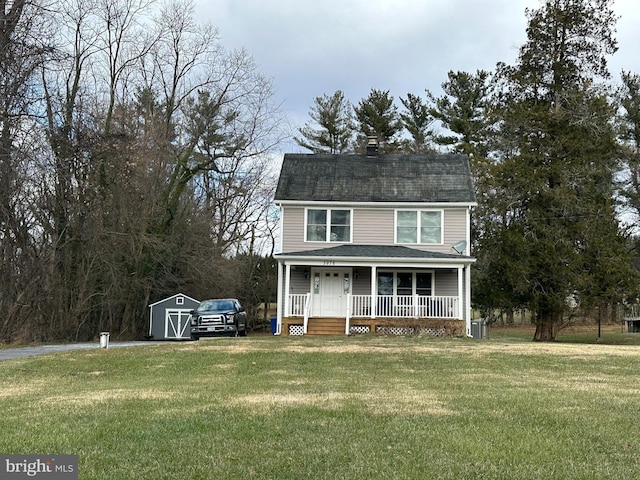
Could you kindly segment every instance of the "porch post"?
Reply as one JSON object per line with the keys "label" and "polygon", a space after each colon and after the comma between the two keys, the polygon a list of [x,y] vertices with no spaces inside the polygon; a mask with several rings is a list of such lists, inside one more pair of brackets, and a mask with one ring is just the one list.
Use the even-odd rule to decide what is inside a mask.
{"label": "porch post", "polygon": [[284,316],[288,316],[291,311],[290,304],[290,287],[291,267],[288,263],[285,266],[285,276],[284,307],[285,305]]}
{"label": "porch post", "polygon": [[277,297],[277,322],[276,333],[280,334],[281,332],[283,313],[283,265],[279,260],[278,262],[278,267],[277,276],[278,280]]}
{"label": "porch post", "polygon": [[371,267],[371,289],[370,294],[371,302],[371,319],[376,318],[377,314],[377,268],[374,264]]}
{"label": "porch post", "polygon": [[467,264],[465,268],[466,306],[466,321],[467,335],[471,337],[471,290],[470,273],[470,269],[471,265]]}
{"label": "porch post", "polygon": [[460,318],[466,320],[466,312],[464,304],[464,285],[463,280],[464,282],[464,276],[463,272],[465,267],[458,267],[458,314]]}
{"label": "porch post", "polygon": [[350,333],[350,325],[351,313],[352,297],[351,293],[347,293],[347,310],[346,314],[345,331],[345,335],[349,335]]}

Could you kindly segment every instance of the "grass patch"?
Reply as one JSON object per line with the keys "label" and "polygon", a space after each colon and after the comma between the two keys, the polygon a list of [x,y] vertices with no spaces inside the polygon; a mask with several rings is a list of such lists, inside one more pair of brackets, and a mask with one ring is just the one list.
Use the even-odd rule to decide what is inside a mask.
{"label": "grass patch", "polygon": [[79,455],[80,478],[87,479],[252,479],[426,479],[495,478],[632,479],[640,469],[640,435],[634,419],[640,407],[640,348],[635,346],[581,345],[574,343],[539,344],[510,336],[496,337],[493,329],[491,340],[366,337],[346,338],[253,337],[111,349],[82,350],[1,362],[0,452],[9,454],[50,453]]}
{"label": "grass patch", "polygon": [[[591,344],[618,345],[633,345],[640,346],[640,333],[627,333],[624,325],[604,324],[601,326],[600,337],[598,337],[598,327],[596,323],[583,325],[575,325],[562,329],[557,336],[557,342],[566,343]],[[535,326],[527,325],[529,326],[491,326],[490,333],[491,340],[504,340],[514,342],[520,341],[527,342],[532,341],[535,330]]]}

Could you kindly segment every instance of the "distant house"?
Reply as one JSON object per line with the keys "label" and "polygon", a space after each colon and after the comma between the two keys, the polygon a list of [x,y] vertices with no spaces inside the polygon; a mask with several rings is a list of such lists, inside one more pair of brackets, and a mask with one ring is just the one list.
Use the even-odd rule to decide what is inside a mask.
{"label": "distant house", "polygon": [[463,155],[432,155],[378,154],[374,151],[366,155],[285,154],[274,201],[280,208],[281,251],[276,255],[278,262],[278,298],[277,331],[283,335],[375,333],[392,334],[418,331],[435,335],[470,335],[470,268],[475,259],[469,255],[470,211],[476,203],[468,159]]}

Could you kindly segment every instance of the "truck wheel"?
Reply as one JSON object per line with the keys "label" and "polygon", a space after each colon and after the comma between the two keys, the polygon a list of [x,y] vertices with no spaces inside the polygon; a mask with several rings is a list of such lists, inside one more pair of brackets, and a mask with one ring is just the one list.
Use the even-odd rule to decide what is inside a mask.
{"label": "truck wheel", "polygon": [[193,335],[192,333],[191,338],[191,340],[198,341],[200,337],[198,336],[200,335]]}

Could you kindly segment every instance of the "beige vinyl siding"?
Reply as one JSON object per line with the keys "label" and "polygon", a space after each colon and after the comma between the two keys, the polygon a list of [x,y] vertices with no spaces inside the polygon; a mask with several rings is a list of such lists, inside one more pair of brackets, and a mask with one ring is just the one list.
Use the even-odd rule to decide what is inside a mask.
{"label": "beige vinyl siding", "polygon": [[[371,295],[371,269],[366,267],[361,267],[354,270],[354,277],[352,287],[352,294],[357,295]],[[355,277],[355,270],[358,270],[359,277],[357,280]]]}
{"label": "beige vinyl siding", "polygon": [[[310,279],[304,277],[304,268],[300,267],[291,270],[290,285],[290,289],[289,294],[304,294],[310,292]],[[285,284],[286,280],[283,275],[282,282],[282,289],[284,293]]]}
{"label": "beige vinyl siding", "polygon": [[466,224],[467,220],[467,209],[463,208],[458,208],[456,209],[448,209],[444,211],[444,246],[443,253],[450,253],[450,249],[451,245],[462,240],[467,240],[467,228]]}
{"label": "beige vinyl siding", "polygon": [[[319,249],[344,244],[339,242],[305,242],[305,207],[284,207],[282,215],[283,228],[282,231],[282,253],[296,252]],[[354,244],[371,244],[372,240],[357,232],[371,230],[376,231],[387,230],[391,230],[391,235],[393,235],[393,211],[391,211],[391,227],[382,229],[376,228],[376,222],[380,223],[376,218],[376,213],[381,211],[377,209],[368,210],[352,210],[353,217],[352,222],[353,229],[352,236]],[[386,236],[381,240],[373,244],[385,244]],[[326,208],[322,206],[313,206],[313,208]],[[391,240],[388,244],[393,244],[393,236],[391,236]],[[367,212],[367,216],[362,215],[362,211]]]}
{"label": "beige vinyl siding", "polygon": [[298,267],[296,269],[291,271],[290,288],[290,294],[299,294],[308,293],[310,290],[311,281],[310,278],[304,278],[304,268]]}
{"label": "beige vinyl siding", "polygon": [[435,270],[435,280],[434,285],[435,287],[433,295],[436,296],[458,296],[458,283],[457,270]]}
{"label": "beige vinyl siding", "polygon": [[304,239],[305,210],[304,207],[284,207],[281,221],[283,222],[282,235],[282,253],[296,252],[299,251],[317,249],[317,244],[305,244]]}
{"label": "beige vinyl siding", "polygon": [[369,208],[367,209],[358,209],[354,210],[354,222],[353,243],[364,245],[394,245],[394,209],[383,209]]}
{"label": "beige vinyl siding", "polygon": [[[395,208],[390,208],[353,208],[352,233],[353,244],[370,245],[394,245],[395,237]],[[286,253],[318,249],[339,245],[339,242],[305,242],[305,207],[288,206],[283,208],[282,219],[282,253]],[[450,253],[450,248],[453,243],[467,239],[466,218],[466,208],[453,208],[449,209],[442,209],[444,216],[444,232],[443,245],[405,245],[413,248],[444,253]],[[320,205],[313,208],[325,208]]]}

